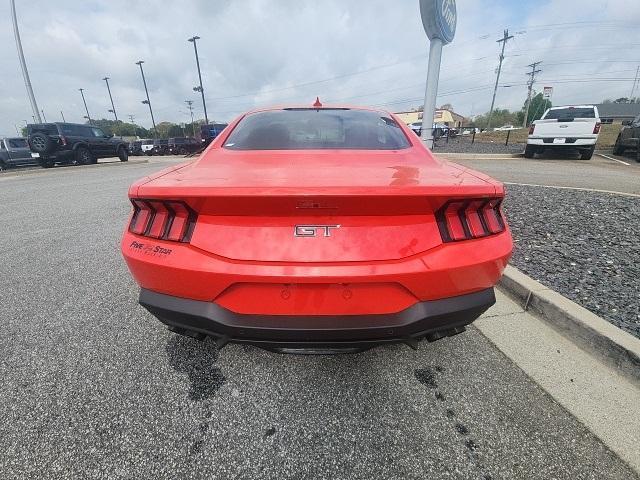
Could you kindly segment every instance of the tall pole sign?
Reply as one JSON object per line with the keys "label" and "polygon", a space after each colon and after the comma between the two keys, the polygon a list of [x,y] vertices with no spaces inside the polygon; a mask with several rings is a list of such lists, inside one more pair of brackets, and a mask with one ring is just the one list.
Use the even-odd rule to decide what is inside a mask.
{"label": "tall pole sign", "polygon": [[430,46],[427,77],[423,114],[421,138],[429,148],[433,148],[433,125],[442,53],[443,46],[453,41],[455,35],[457,20],[457,14],[455,0],[420,0],[420,10],[423,27],[430,41]]}

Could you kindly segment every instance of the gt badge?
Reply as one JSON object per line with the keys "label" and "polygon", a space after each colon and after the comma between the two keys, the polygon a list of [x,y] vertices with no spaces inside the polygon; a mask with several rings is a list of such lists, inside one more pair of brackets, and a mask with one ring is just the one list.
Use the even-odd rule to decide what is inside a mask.
{"label": "gt badge", "polygon": [[340,225],[295,225],[294,232],[294,237],[314,237],[318,236],[318,231],[320,231],[324,237],[331,237],[331,230],[334,229],[340,228]]}

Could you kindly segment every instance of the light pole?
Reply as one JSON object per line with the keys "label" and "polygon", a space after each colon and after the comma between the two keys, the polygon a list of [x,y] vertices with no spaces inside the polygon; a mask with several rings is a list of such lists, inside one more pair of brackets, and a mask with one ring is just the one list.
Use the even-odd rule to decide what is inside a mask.
{"label": "light pole", "polygon": [[115,119],[116,123],[118,120],[113,100],[108,81],[110,77],[104,77],[103,79],[106,83],[112,107],[112,108],[109,112],[114,114]]}
{"label": "light pole", "polygon": [[81,94],[85,108],[86,112],[86,117],[88,120],[90,125],[91,123],[92,125],[92,121],[90,117],[90,116],[86,102],[83,92],[84,89],[83,88],[79,88],[79,90]]}
{"label": "light pole", "polygon": [[46,117],[43,109],[42,111],[41,109],[42,117],[43,118],[45,123],[47,122]]}
{"label": "light pole", "polygon": [[146,81],[142,65],[145,62],[141,60],[136,63],[140,68],[146,95],[146,99],[141,102],[148,105],[152,121],[154,134],[154,139],[157,134],[155,121],[153,115],[152,108],[149,97]]}
{"label": "light pole", "polygon": [[201,72],[200,67],[196,41],[201,38],[198,36],[194,36],[190,38],[189,37],[188,41],[193,43],[194,47],[195,54],[198,73],[199,81],[199,86],[193,88],[193,90],[201,93],[206,125],[209,124],[208,119],[206,106],[204,92],[202,84]]}
{"label": "light pole", "polygon": [[62,110],[60,111],[63,122],[66,123],[66,121]]}
{"label": "light pole", "polygon": [[15,0],[11,0],[11,9],[13,24],[15,41],[22,70],[24,81],[30,101],[34,117],[37,117],[37,123],[41,123],[40,113],[35,98],[30,80],[22,47],[18,26],[15,5]]}

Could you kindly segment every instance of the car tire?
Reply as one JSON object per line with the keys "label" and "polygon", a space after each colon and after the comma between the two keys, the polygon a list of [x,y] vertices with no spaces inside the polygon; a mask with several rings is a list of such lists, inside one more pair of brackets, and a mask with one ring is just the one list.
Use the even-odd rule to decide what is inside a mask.
{"label": "car tire", "polygon": [[4,161],[0,160],[0,174],[8,169],[8,166]]}
{"label": "car tire", "polygon": [[530,159],[535,157],[533,156],[537,153],[537,149],[532,145],[529,145],[527,144],[525,148],[524,155],[525,158],[529,158]]}
{"label": "car tire", "polygon": [[55,163],[53,160],[47,159],[45,159],[40,161],[40,166],[43,168],[50,168],[54,167]]}
{"label": "car tire", "polygon": [[640,145],[638,145],[636,149],[636,161],[640,163]]}
{"label": "car tire", "polygon": [[119,158],[121,162],[127,162],[128,160],[128,153],[127,149],[123,147],[119,147],[118,152],[118,158]]}
{"label": "car tire", "polygon": [[92,163],[93,159],[91,153],[88,148],[84,147],[78,147],[75,152],[70,164],[76,166],[84,165],[88,165]]}
{"label": "car tire", "polygon": [[31,151],[35,152],[42,155],[49,153],[55,149],[55,144],[53,140],[46,134],[42,132],[37,132],[28,137],[28,143],[30,147]]}
{"label": "car tire", "polygon": [[580,151],[580,159],[583,160],[590,160],[592,157],[595,150],[595,146],[594,146],[589,149]]}
{"label": "car tire", "polygon": [[621,143],[621,137],[619,134],[614,145],[613,150],[613,154],[616,155],[620,155],[624,153],[625,149],[623,145]]}

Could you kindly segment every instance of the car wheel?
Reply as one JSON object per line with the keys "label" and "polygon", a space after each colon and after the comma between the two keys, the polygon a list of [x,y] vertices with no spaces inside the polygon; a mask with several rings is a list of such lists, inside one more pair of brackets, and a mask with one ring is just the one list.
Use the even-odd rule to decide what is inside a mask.
{"label": "car wheel", "polygon": [[3,161],[0,161],[0,173],[6,171],[8,168],[7,164]]}
{"label": "car wheel", "polygon": [[45,159],[40,161],[40,166],[43,168],[51,168],[54,166],[54,162],[53,160]]}
{"label": "car wheel", "polygon": [[534,158],[535,152],[536,154],[536,149],[533,145],[529,145],[527,144],[525,148],[524,155],[525,158]]}
{"label": "car wheel", "polygon": [[595,148],[595,146],[587,150],[584,150],[580,152],[580,159],[583,160],[589,160],[592,158]]}
{"label": "car wheel", "polygon": [[82,165],[87,165],[92,163],[92,157],[91,153],[88,148],[84,147],[80,147],[76,149],[75,154],[70,163],[75,166]]}
{"label": "car wheel", "polygon": [[638,147],[636,149],[636,161],[640,163],[640,145],[638,145]]}
{"label": "car wheel", "polygon": [[118,156],[121,162],[127,162],[128,160],[128,154],[127,150],[123,147],[120,147],[118,150]]}
{"label": "car wheel", "polygon": [[625,150],[621,143],[621,137],[619,134],[614,145],[613,150],[613,154],[616,155],[621,155]]}
{"label": "car wheel", "polygon": [[36,132],[29,137],[28,142],[31,150],[41,155],[49,153],[56,147],[52,139],[47,134],[40,132]]}

